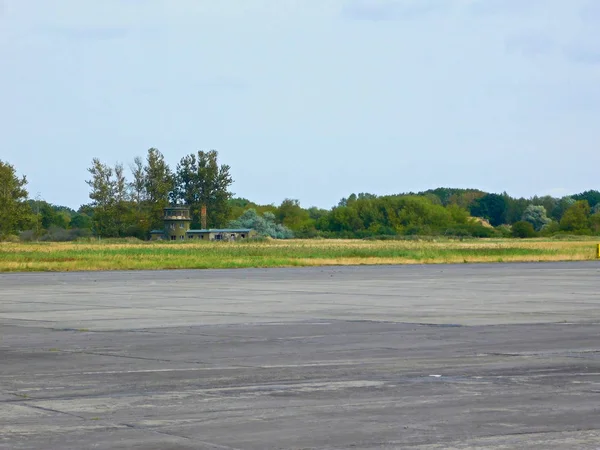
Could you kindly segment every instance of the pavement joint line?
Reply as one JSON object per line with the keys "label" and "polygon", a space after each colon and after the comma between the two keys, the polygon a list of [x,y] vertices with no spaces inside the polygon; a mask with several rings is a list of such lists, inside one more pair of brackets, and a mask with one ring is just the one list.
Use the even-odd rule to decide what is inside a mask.
{"label": "pavement joint line", "polygon": [[23,401],[18,404],[25,406],[30,408],[47,412],[53,412],[51,413],[61,414],[77,418],[81,420],[86,420],[86,418],[75,414],[58,410],[51,408],[42,407],[37,405],[30,404],[29,402],[34,401],[41,401],[34,399],[23,399]]}
{"label": "pavement joint line", "polygon": [[[91,355],[112,357],[132,359],[140,360],[144,360],[156,362],[163,362],[170,363],[179,362],[174,360],[143,357],[134,356],[128,355],[123,355],[107,353],[95,352],[86,351],[70,350],[57,350],[62,353],[79,354],[84,354]],[[182,363],[191,364],[207,364],[206,362],[198,361],[185,361]]]}

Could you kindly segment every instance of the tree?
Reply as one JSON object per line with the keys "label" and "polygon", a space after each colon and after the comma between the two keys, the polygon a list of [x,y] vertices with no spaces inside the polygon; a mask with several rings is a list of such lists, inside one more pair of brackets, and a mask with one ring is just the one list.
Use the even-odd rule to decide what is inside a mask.
{"label": "tree", "polygon": [[299,201],[294,199],[285,199],[278,208],[276,215],[280,223],[281,223],[295,232],[303,230],[307,231],[310,227],[314,228],[314,222],[310,217],[309,212],[301,207]]}
{"label": "tree", "polygon": [[497,194],[487,194],[476,200],[471,206],[470,211],[473,216],[487,219],[492,226],[497,226],[506,222],[507,206],[507,202],[505,196]]}
{"label": "tree", "polygon": [[549,224],[552,221],[547,216],[546,210],[544,206],[538,205],[529,205],[524,212],[521,220],[531,223],[535,231],[540,231],[544,226]]}
{"label": "tree", "polygon": [[531,238],[536,236],[536,232],[533,226],[530,222],[526,221],[518,221],[512,225],[512,236],[518,238]]}
{"label": "tree", "polygon": [[140,156],[136,156],[133,163],[130,166],[130,170],[134,179],[129,183],[130,195],[133,201],[137,204],[139,208],[143,201],[146,200],[146,183],[144,165],[143,160]]}
{"label": "tree", "polygon": [[580,200],[582,201],[577,201],[565,211],[560,222],[560,228],[562,231],[566,231],[578,233],[588,233],[591,231],[589,218],[590,212],[590,206],[586,200]]}
{"label": "tree", "polygon": [[127,200],[128,194],[128,184],[124,174],[124,168],[121,163],[117,163],[114,168],[114,194],[116,203],[122,202]]}
{"label": "tree", "polygon": [[112,237],[118,236],[118,231],[116,226],[113,208],[115,196],[115,182],[113,178],[113,169],[107,165],[103,163],[97,158],[93,158],[92,165],[88,170],[91,175],[91,179],[86,181],[91,189],[89,196],[92,201],[94,212],[92,220],[95,234],[99,236]]}
{"label": "tree", "polygon": [[505,222],[509,224],[521,221],[524,214],[527,208],[531,205],[530,201],[524,198],[512,198],[507,193],[503,194],[506,202],[506,209]]}
{"label": "tree", "polygon": [[579,194],[573,195],[572,198],[577,201],[582,200],[586,200],[591,208],[593,208],[600,203],[600,192],[596,190],[589,190],[583,192]]}
{"label": "tree", "polygon": [[600,212],[596,212],[595,214],[591,215],[590,219],[590,223],[592,230],[596,234],[600,232]]}
{"label": "tree", "polygon": [[92,224],[92,219],[88,215],[81,213],[76,213],[71,220],[71,228],[80,229],[91,229],[93,225]]}
{"label": "tree", "polygon": [[193,221],[192,226],[199,226],[201,221],[201,211],[203,206],[207,208],[207,227],[220,227],[228,221],[230,206],[229,201],[233,195],[229,190],[233,180],[230,173],[230,166],[224,164],[218,165],[218,151],[212,150],[207,152],[199,151],[195,154],[191,154],[182,158],[176,169],[174,187],[171,197],[173,202],[187,204],[191,209]]}
{"label": "tree", "polygon": [[98,158],[93,158],[91,167],[87,169],[91,176],[91,180],[85,180],[91,189],[89,196],[92,201],[93,206],[100,207],[104,207],[109,205],[113,201],[115,190],[114,182],[112,178],[113,174],[113,169],[100,161]]}
{"label": "tree", "polygon": [[550,217],[555,221],[560,222],[564,214],[575,202],[574,198],[566,196],[556,202],[555,207],[551,210],[546,210],[550,213]]}
{"label": "tree", "polygon": [[259,236],[266,236],[281,239],[293,238],[293,232],[283,225],[276,223],[276,218],[274,214],[270,212],[265,212],[262,217],[257,213],[255,209],[249,209],[242,214],[238,219],[230,222],[229,226],[233,228],[249,228],[255,230]]}
{"label": "tree", "polygon": [[155,148],[150,148],[147,153],[146,164],[144,168],[144,188],[149,208],[149,217],[150,227],[158,229],[162,228],[163,224],[163,209],[169,205],[169,196],[173,189],[174,181],[173,175],[161,152]]}
{"label": "tree", "polygon": [[33,217],[30,206],[26,201],[28,194],[26,189],[27,181],[25,176],[18,177],[13,166],[0,160],[0,240],[25,229],[33,222]]}

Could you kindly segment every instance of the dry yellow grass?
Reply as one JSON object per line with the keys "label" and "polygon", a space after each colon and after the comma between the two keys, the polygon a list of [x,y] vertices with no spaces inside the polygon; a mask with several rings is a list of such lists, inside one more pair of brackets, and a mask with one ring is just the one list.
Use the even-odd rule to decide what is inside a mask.
{"label": "dry yellow grass", "polygon": [[588,239],[566,241],[535,239],[530,240],[494,239],[460,241],[444,240],[430,241],[296,240],[234,243],[216,242],[84,242],[62,243],[0,243],[0,271],[64,271],[208,268],[268,267],[338,265],[447,263],[482,262],[539,261],[566,261],[594,259],[596,242]]}

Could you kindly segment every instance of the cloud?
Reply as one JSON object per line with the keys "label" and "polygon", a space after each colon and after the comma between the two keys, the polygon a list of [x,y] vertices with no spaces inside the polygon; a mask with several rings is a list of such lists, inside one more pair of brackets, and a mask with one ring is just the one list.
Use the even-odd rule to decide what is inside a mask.
{"label": "cloud", "polygon": [[450,0],[348,0],[342,8],[342,16],[346,18],[356,20],[379,21],[407,19],[411,19],[425,16],[446,8],[451,5]]}

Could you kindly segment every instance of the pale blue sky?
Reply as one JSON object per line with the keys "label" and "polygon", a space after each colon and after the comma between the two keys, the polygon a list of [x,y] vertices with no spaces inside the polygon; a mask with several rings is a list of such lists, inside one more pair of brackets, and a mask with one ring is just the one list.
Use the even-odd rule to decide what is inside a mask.
{"label": "pale blue sky", "polygon": [[217,149],[222,161],[231,165],[235,180],[234,193],[260,203],[278,203],[286,197],[299,199],[303,205],[329,207],[352,192],[393,193],[444,186],[477,188],[523,196],[538,194],[562,195],[600,187],[600,0],[70,0],[0,0],[0,159],[9,161],[30,179],[30,195],[74,207],[88,202],[87,169],[93,156],[108,163],[129,162],[152,146],[160,148],[173,168],[182,156],[200,149]]}

